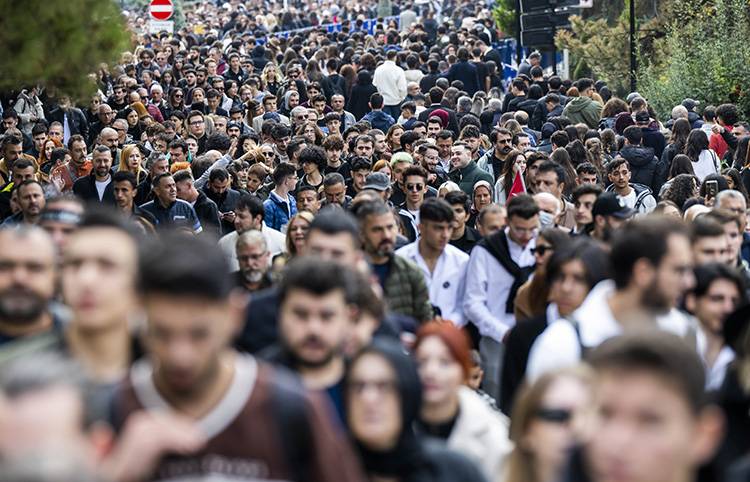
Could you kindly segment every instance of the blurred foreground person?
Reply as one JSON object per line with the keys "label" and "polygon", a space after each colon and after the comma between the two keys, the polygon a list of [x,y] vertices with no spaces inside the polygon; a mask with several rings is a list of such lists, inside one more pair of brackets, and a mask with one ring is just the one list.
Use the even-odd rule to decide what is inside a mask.
{"label": "blurred foreground person", "polygon": [[[124,423],[127,438],[129,418],[158,417],[161,412],[178,413],[184,421],[184,435],[144,458],[128,460],[139,470],[139,477],[155,480],[202,480],[230,478],[234,480],[363,481],[357,461],[332,418],[332,407],[323,399],[306,391],[284,372],[259,363],[250,355],[240,354],[230,348],[230,342],[240,327],[247,297],[233,287],[222,252],[210,240],[166,232],[160,242],[147,249],[141,260],[139,289],[148,320],[143,339],[148,356],[133,366],[120,396],[115,402],[117,420]],[[144,442],[132,434],[131,442],[136,445]]]}
{"label": "blurred foreground person", "polygon": [[351,362],[346,378],[345,387],[347,422],[368,476],[372,482],[388,481],[399,482],[480,482],[486,480],[477,465],[470,462],[461,455],[446,449],[427,444],[418,438],[413,429],[413,423],[417,418],[422,402],[421,385],[415,364],[398,343],[378,337],[371,345],[360,352]]}

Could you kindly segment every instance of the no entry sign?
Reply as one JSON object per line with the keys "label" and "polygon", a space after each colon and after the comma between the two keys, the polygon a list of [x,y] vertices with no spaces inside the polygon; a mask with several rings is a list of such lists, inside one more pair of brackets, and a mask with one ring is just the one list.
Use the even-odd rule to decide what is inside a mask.
{"label": "no entry sign", "polygon": [[149,11],[152,18],[156,20],[161,20],[161,21],[169,19],[173,14],[174,8],[171,0],[151,0]]}

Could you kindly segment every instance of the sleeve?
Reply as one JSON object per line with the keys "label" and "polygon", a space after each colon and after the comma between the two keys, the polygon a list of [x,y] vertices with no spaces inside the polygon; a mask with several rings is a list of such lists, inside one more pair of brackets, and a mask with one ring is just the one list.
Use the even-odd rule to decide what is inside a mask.
{"label": "sleeve", "polygon": [[721,134],[722,139],[725,141],[729,148],[733,150],[737,148],[738,144],[737,137],[730,131],[725,128]]}
{"label": "sleeve", "polygon": [[365,482],[366,478],[358,459],[351,445],[346,438],[343,430],[337,430],[337,423],[334,417],[333,409],[322,394],[309,394],[308,420],[310,424],[312,440],[313,459],[311,465],[311,481],[318,482]]}
{"label": "sleeve", "polygon": [[434,311],[429,299],[429,292],[426,283],[422,274],[418,268],[410,269],[411,282],[413,293],[414,313],[420,322],[425,322],[434,318]]}
{"label": "sleeve", "polygon": [[195,180],[194,184],[197,189],[202,189],[208,181],[210,173],[213,169],[220,168],[224,168],[232,161],[231,157],[229,153],[227,153],[210,166],[199,178]]}
{"label": "sleeve", "polygon": [[466,276],[466,287],[464,299],[464,311],[467,319],[474,323],[482,335],[491,337],[500,343],[509,327],[505,326],[500,320],[493,316],[487,306],[489,275],[488,259],[491,255],[481,246],[475,246],[471,253]]}
{"label": "sleeve", "polygon": [[23,113],[24,109],[23,105],[27,104],[29,102],[22,98],[14,104],[13,108],[18,115],[20,119],[22,124],[30,122],[31,113]]}
{"label": "sleeve", "polygon": [[529,353],[529,357],[526,369],[526,380],[532,382],[547,372],[575,365],[581,360],[581,353],[579,341],[575,330],[569,321],[560,320],[550,324],[544,332],[536,339]]}
{"label": "sleeve", "polygon": [[399,96],[402,101],[406,96],[408,92],[407,89],[407,83],[404,71],[400,69],[397,86]]}
{"label": "sleeve", "polygon": [[192,206],[189,206],[191,212],[192,220],[192,228],[194,233],[197,234],[201,233],[203,230],[203,228],[197,215],[197,214]]}
{"label": "sleeve", "polygon": [[276,223],[274,210],[271,201],[267,200],[264,204],[264,221],[267,226],[272,229],[277,229],[277,223]]}

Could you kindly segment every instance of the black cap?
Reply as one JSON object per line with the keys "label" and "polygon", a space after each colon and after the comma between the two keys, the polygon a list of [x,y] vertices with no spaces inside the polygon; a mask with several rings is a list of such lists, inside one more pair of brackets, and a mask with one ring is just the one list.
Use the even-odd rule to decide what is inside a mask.
{"label": "black cap", "polygon": [[390,186],[390,180],[387,175],[381,172],[370,173],[366,178],[366,183],[363,189],[370,189],[382,192],[386,191]]}
{"label": "black cap", "polygon": [[636,113],[635,118],[636,123],[641,124],[646,124],[650,122],[650,117],[648,111],[643,110]]}
{"label": "black cap", "polygon": [[682,101],[681,105],[685,107],[688,111],[693,111],[700,103],[699,101],[689,98],[687,98]]}
{"label": "black cap", "polygon": [[625,205],[623,200],[618,197],[615,193],[609,192],[605,192],[598,196],[598,197],[594,204],[592,211],[592,215],[613,216],[620,219],[629,219],[635,214],[635,210],[630,208]]}

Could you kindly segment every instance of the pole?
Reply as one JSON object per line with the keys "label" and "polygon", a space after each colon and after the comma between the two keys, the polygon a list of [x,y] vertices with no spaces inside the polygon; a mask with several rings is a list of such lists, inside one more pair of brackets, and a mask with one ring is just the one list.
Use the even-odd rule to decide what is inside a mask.
{"label": "pole", "polygon": [[636,71],[637,67],[636,62],[636,38],[635,15],[635,0],[629,0],[629,11],[630,33],[630,85],[631,92],[636,92],[637,86]]}
{"label": "pole", "polygon": [[522,43],[521,32],[521,0],[516,0],[516,26],[517,30],[516,43],[516,63],[519,68],[522,61],[522,48],[521,41]]}

